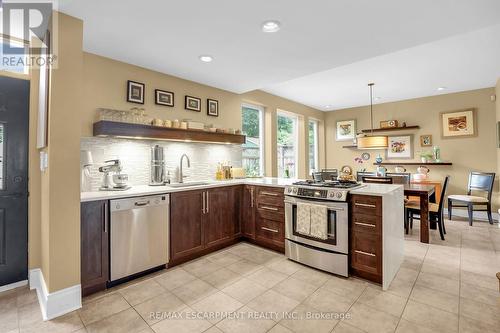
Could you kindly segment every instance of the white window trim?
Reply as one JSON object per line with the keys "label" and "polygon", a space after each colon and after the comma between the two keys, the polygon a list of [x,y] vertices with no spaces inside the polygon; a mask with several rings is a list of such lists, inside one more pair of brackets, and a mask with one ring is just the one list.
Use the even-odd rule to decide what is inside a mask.
{"label": "white window trim", "polygon": [[241,108],[245,107],[248,108],[254,109],[259,111],[259,137],[260,153],[259,151],[260,159],[259,167],[260,171],[260,176],[264,176],[265,174],[265,126],[264,122],[265,116],[264,114],[265,110],[263,106],[247,103],[242,103]]}
{"label": "white window trim", "polygon": [[[294,158],[295,162],[294,167],[294,178],[298,178],[298,166],[299,162],[298,158],[299,140],[298,142],[299,137],[298,128],[298,124],[299,118],[297,114],[290,112],[282,110],[278,110],[277,113],[277,117],[280,116],[291,118],[293,118],[295,123],[294,128]],[[277,121],[276,119],[276,131],[278,130],[277,125],[278,127]],[[278,174],[278,178],[282,178],[283,176]],[[278,170],[279,172],[279,166],[277,166],[278,168],[277,172]],[[277,138],[277,133],[276,136]]]}
{"label": "white window trim", "polygon": [[[309,119],[309,123],[313,123],[314,133],[314,142],[313,146],[314,152],[314,169],[315,171],[319,171],[319,121],[316,119]],[[311,144],[308,141],[308,143],[309,148]],[[309,132],[307,136],[309,140]],[[309,173],[313,172],[309,169]],[[309,131],[309,127],[308,125],[308,129]],[[308,159],[309,161],[309,157],[308,155]]]}

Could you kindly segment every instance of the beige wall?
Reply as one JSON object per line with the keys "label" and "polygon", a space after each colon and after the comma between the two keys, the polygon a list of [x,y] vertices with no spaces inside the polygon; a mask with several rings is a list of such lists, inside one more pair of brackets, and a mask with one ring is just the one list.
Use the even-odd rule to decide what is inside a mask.
{"label": "beige wall", "polygon": [[[495,89],[496,103],[496,119],[497,125],[500,121],[500,78],[499,78],[496,85]],[[500,175],[500,148],[497,146],[497,174]],[[497,140],[497,145],[500,141],[500,133],[498,133],[498,127],[497,129]],[[496,201],[497,205],[500,206],[500,196],[499,196]]]}
{"label": "beige wall", "polygon": [[[261,91],[254,91],[241,95],[142,68],[89,53],[84,53],[84,69],[82,131],[82,136],[92,136],[92,125],[97,116],[97,109],[101,107],[122,110],[128,110],[133,107],[144,107],[150,117],[165,119],[190,119],[225,128],[241,128],[241,104],[245,102],[265,107],[265,159],[267,176],[277,176],[277,170],[276,157],[277,153],[276,136],[276,111],[283,110],[297,114],[299,119],[299,134],[300,132],[298,175],[303,178],[308,174],[307,149],[307,123],[309,118],[320,120],[320,142],[324,143],[323,112]],[[144,106],[126,102],[126,80],[133,80],[146,84]],[[169,107],[154,105],[154,88],[175,92],[175,107]],[[202,99],[202,113],[184,110],[184,95],[191,95]],[[219,100],[219,117],[211,117],[206,114],[206,98]],[[320,143],[320,165],[324,165],[325,159],[324,146]]]}
{"label": "beige wall", "polygon": [[[409,125],[419,125],[421,129],[396,132],[390,135],[413,134],[413,148],[415,153],[414,160],[419,161],[418,152],[430,148],[420,146],[419,136],[425,134],[432,134],[433,144],[441,148],[442,160],[452,162],[454,166],[431,166],[430,179],[442,180],[445,174],[451,175],[450,185],[448,193],[461,193],[466,189],[468,173],[473,170],[495,172],[497,168],[497,162],[495,157],[496,145],[496,125],[495,105],[490,98],[494,92],[494,88],[476,90],[408,100],[390,103],[378,104],[374,106],[374,127],[378,127],[379,121],[390,119],[404,121]],[[335,142],[335,124],[337,120],[356,119],[358,130],[369,128],[369,106],[332,111],[326,114],[326,125],[327,167],[339,167],[343,165],[351,165],[355,171],[358,167],[354,162],[354,158],[364,152],[354,149],[346,149],[341,147],[349,142]],[[472,107],[477,109],[478,135],[470,138],[441,138],[440,129],[440,112],[463,109]],[[369,163],[364,163],[368,170],[374,170],[373,161],[379,152],[385,160],[384,151],[367,151],[372,155]],[[412,173],[416,172],[416,167],[405,167]],[[495,187],[495,194],[499,193],[497,187]],[[393,171],[393,167],[388,167],[389,171]]]}
{"label": "beige wall", "polygon": [[[60,13],[58,23],[59,45],[57,63],[57,67],[51,70],[49,97],[50,109],[48,116],[49,129],[48,136],[48,168],[41,176],[41,268],[49,293],[79,284],[80,280],[80,186],[79,178],[80,140],[80,122],[82,111],[83,51],[82,53],[83,27],[82,21]],[[35,132],[30,134],[35,137]]]}

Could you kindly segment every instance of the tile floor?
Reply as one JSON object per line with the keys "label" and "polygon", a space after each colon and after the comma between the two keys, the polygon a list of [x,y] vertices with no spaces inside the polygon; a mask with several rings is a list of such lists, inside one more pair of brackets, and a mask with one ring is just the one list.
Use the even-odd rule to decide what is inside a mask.
{"label": "tile floor", "polygon": [[[440,241],[437,231],[431,231],[431,245],[419,243],[418,223],[406,238],[404,263],[388,291],[383,292],[380,287],[355,278],[344,279],[303,266],[287,260],[281,255],[246,243],[242,243],[194,261],[91,296],[83,300],[83,308],[51,321],[43,322],[34,291],[22,288],[0,294],[0,332],[176,332],[273,332],[457,332],[500,332],[500,296],[495,272],[500,271],[500,231],[498,223],[492,226],[477,221],[472,228],[464,221],[447,221],[446,241]],[[222,319],[217,313],[233,315]],[[348,314],[343,319],[335,316],[343,313]],[[176,316],[167,318],[169,313]]]}

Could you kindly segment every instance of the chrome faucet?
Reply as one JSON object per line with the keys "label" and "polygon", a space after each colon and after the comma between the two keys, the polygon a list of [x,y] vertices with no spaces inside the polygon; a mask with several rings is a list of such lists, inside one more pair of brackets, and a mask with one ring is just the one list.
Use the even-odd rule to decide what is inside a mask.
{"label": "chrome faucet", "polygon": [[187,160],[187,165],[189,169],[190,167],[190,161],[189,157],[185,154],[183,154],[180,159],[179,171],[178,180],[179,183],[183,183],[183,179],[188,176],[184,176],[183,173],[183,162],[184,156]]}

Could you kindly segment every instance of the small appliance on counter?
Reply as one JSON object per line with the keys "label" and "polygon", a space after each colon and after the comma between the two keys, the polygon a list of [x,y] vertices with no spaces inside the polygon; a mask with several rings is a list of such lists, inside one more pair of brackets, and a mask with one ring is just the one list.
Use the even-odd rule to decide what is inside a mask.
{"label": "small appliance on counter", "polygon": [[90,169],[93,163],[93,160],[91,151],[85,150],[81,150],[80,160],[81,164],[81,192],[89,192],[92,190],[91,177],[91,173]]}
{"label": "small appliance on counter", "polygon": [[[104,191],[124,191],[132,188],[127,184],[129,179],[127,174],[121,174],[122,168],[121,162],[118,158],[114,160],[109,160],[104,163],[113,163],[99,167],[99,172],[103,173],[102,185],[99,190]],[[112,175],[109,173],[115,173]]]}
{"label": "small appliance on counter", "polygon": [[166,174],[165,169],[164,148],[158,145],[154,145],[156,146],[151,147],[151,163],[150,186],[161,186],[171,182],[170,181],[167,172]]}

